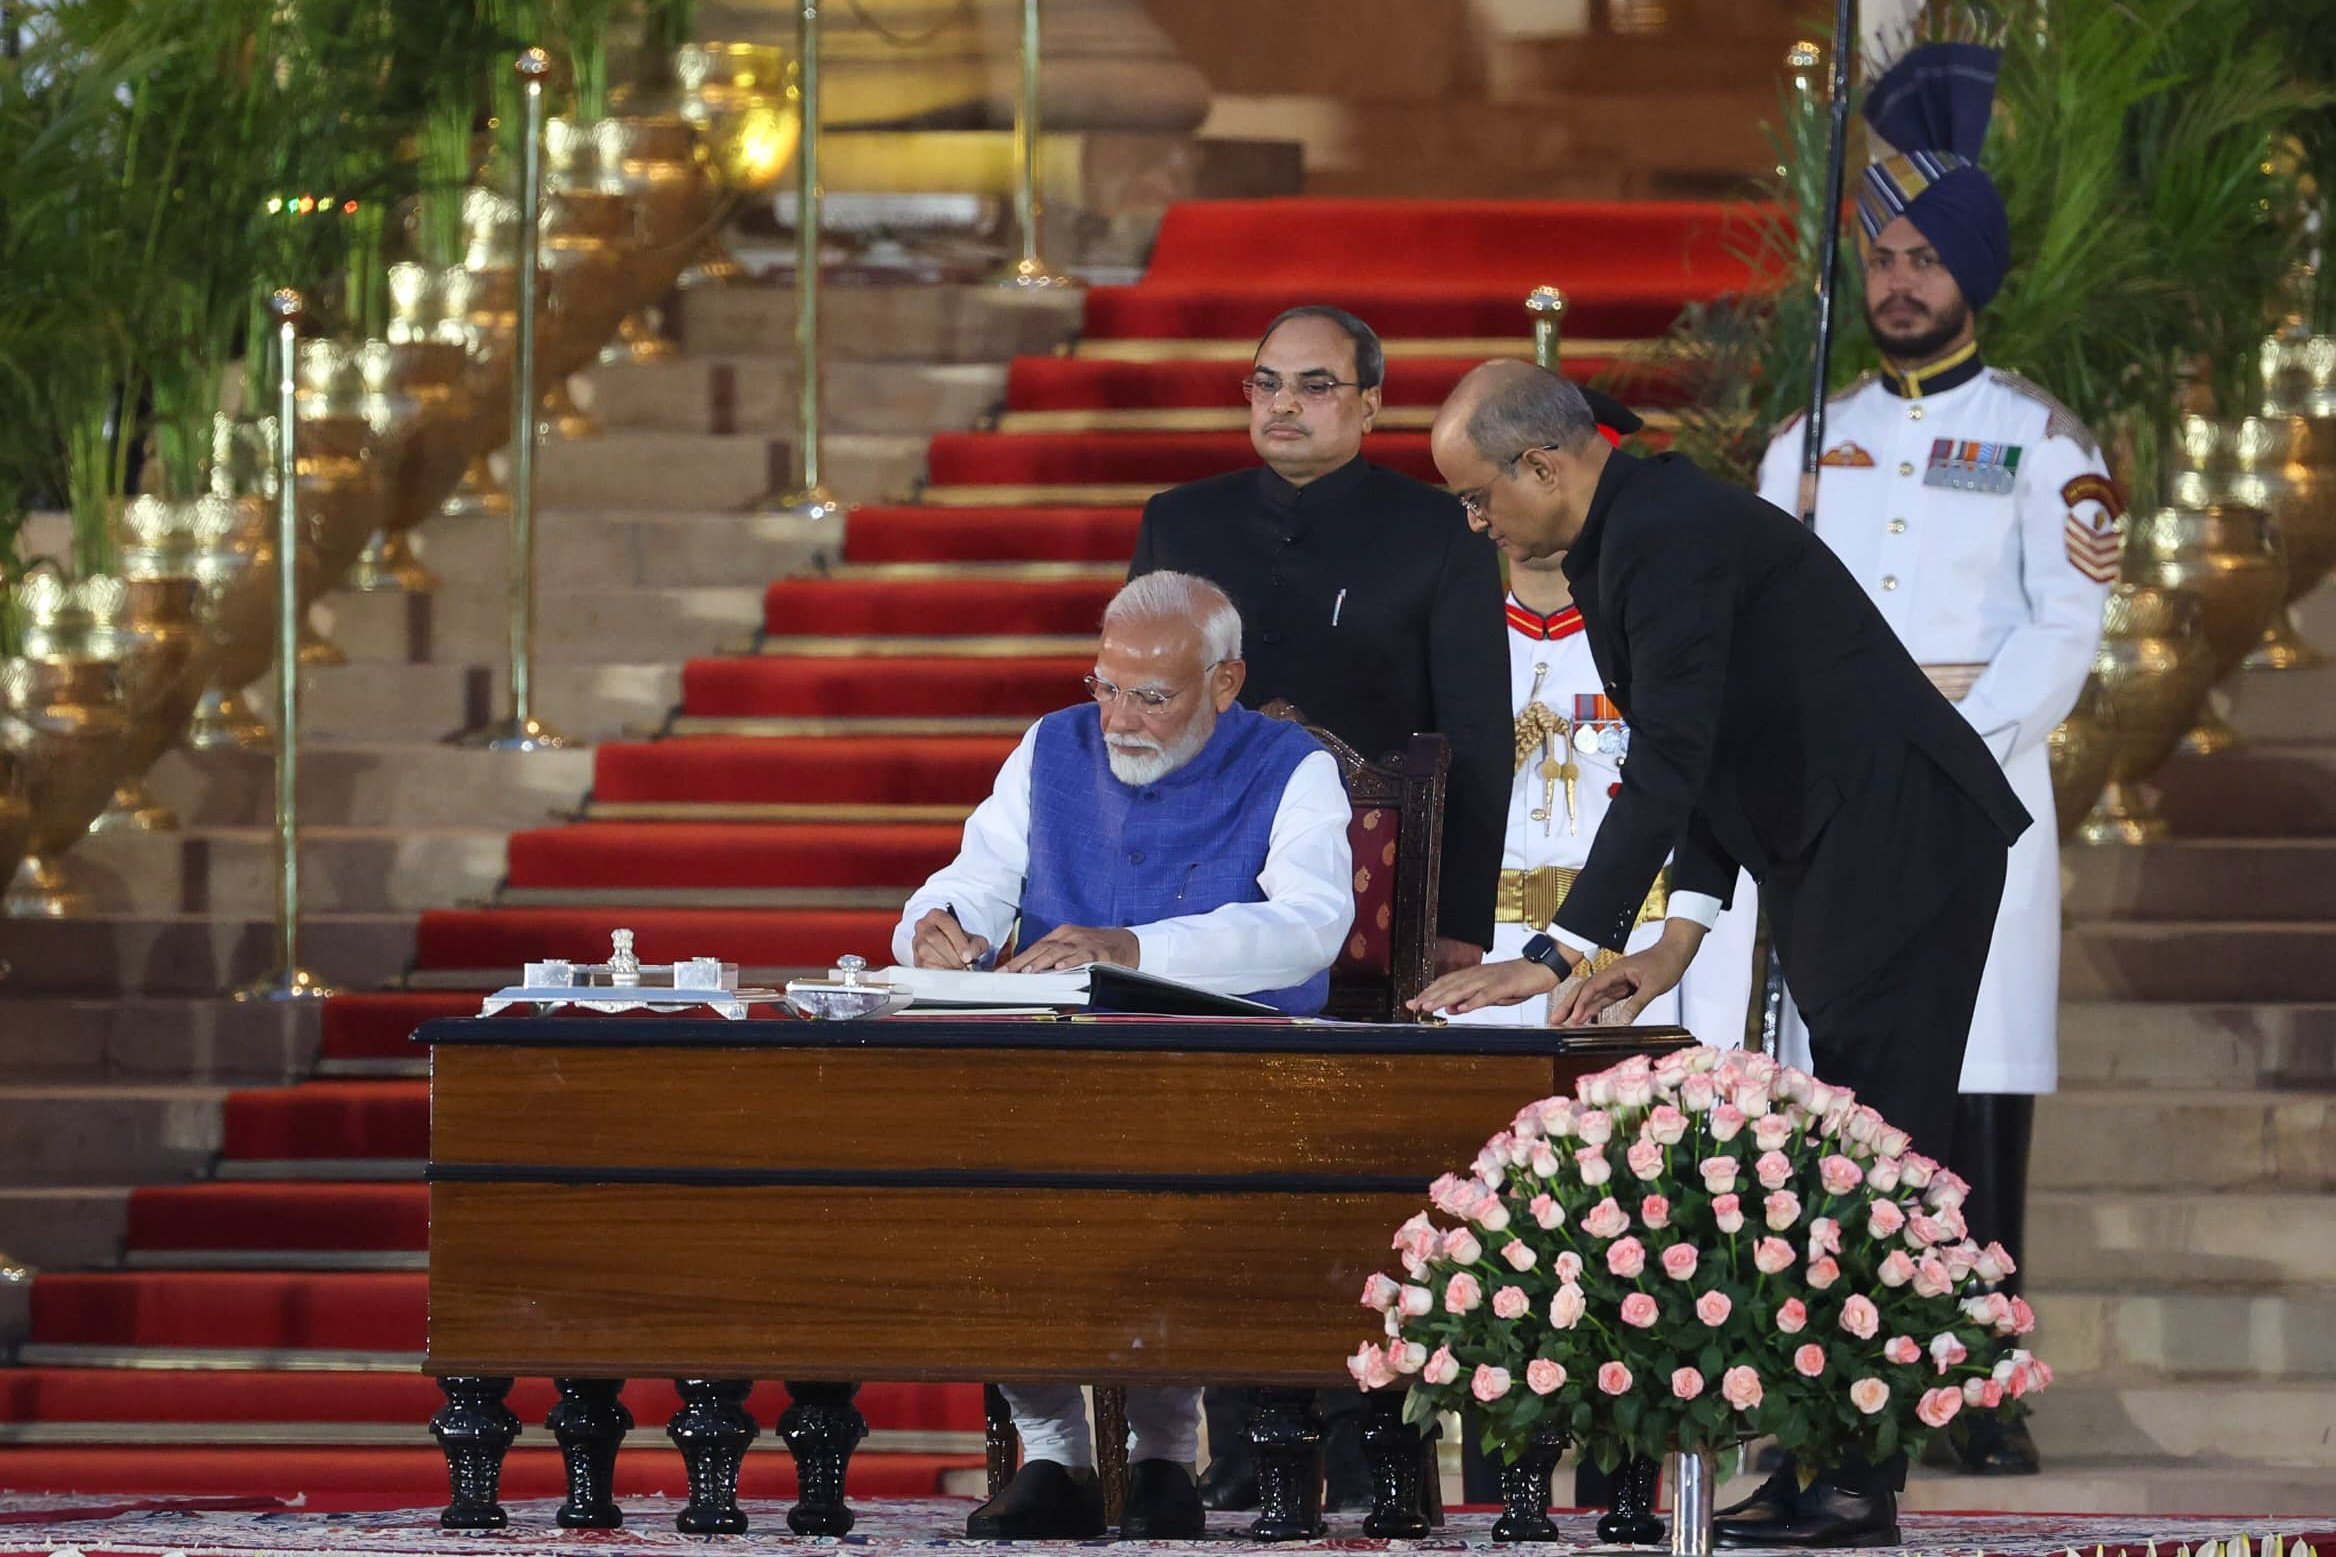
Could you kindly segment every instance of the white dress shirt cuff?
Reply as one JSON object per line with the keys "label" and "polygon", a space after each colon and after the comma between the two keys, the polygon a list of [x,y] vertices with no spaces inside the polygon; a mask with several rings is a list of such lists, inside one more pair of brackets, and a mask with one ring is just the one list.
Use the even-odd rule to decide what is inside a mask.
{"label": "white dress shirt cuff", "polygon": [[1556,925],[1552,925],[1548,932],[1553,939],[1586,958],[1593,957],[1603,949],[1594,942]]}
{"label": "white dress shirt cuff", "polygon": [[1670,895],[1667,901],[1666,918],[1686,920],[1709,930],[1716,925],[1723,910],[1721,900],[1709,894],[1694,892],[1677,892]]}

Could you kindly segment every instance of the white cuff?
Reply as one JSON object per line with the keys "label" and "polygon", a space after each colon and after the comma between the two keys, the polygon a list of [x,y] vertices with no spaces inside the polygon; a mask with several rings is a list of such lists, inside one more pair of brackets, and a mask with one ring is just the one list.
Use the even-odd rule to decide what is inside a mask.
{"label": "white cuff", "polygon": [[1597,943],[1553,924],[1547,932],[1555,940],[1586,958],[1595,956],[1603,950]]}
{"label": "white cuff", "polygon": [[1713,895],[1696,892],[1677,892],[1668,896],[1666,918],[1686,920],[1709,930],[1715,926],[1723,910],[1722,901]]}

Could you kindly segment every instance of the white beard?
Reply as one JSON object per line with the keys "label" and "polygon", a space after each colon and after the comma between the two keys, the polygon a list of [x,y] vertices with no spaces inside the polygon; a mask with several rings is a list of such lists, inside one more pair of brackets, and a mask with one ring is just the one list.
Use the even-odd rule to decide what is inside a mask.
{"label": "white beard", "polygon": [[1204,721],[1199,719],[1172,743],[1163,743],[1144,737],[1106,735],[1106,760],[1114,777],[1130,787],[1143,788],[1158,782],[1190,761],[1208,743],[1215,723],[1213,716]]}

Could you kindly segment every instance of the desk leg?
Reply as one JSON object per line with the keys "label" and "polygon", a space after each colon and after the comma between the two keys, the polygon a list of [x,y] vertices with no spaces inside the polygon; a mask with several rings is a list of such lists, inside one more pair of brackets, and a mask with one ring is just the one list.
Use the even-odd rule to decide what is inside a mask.
{"label": "desk leg", "polygon": [[1516,1462],[1497,1466],[1504,1511],[1493,1528],[1493,1539],[1506,1542],[1551,1541],[1558,1539],[1558,1530],[1548,1516],[1551,1475],[1570,1441],[1567,1431],[1543,1425],[1532,1432]]}
{"label": "desk leg", "polygon": [[856,1520],[844,1497],[849,1458],[867,1432],[867,1423],[854,1402],[858,1384],[787,1381],[791,1401],[778,1426],[796,1461],[800,1498],[788,1514],[789,1530],[804,1536],[840,1536],[851,1530]]}
{"label": "desk leg", "polygon": [[622,1527],[625,1517],[613,1497],[613,1475],[619,1446],[636,1422],[620,1399],[623,1380],[575,1378],[555,1379],[559,1399],[544,1423],[559,1443],[565,1467],[567,1496],[555,1519],[562,1528],[613,1529]]}
{"label": "desk leg", "polygon": [[1408,1390],[1394,1387],[1367,1392],[1360,1434],[1374,1484],[1374,1501],[1363,1532],[1373,1538],[1418,1539],[1430,1531],[1424,1487],[1432,1466],[1430,1437],[1422,1427],[1402,1420]]}
{"label": "desk leg", "polygon": [[509,1377],[456,1376],[438,1380],[446,1402],[433,1417],[429,1427],[447,1462],[451,1498],[439,1520],[443,1529],[499,1529],[508,1525],[508,1517],[498,1500],[500,1474],[505,1453],[520,1431],[520,1421],[503,1403],[515,1380]]}
{"label": "desk leg", "polygon": [[1322,1452],[1323,1430],[1312,1389],[1256,1389],[1250,1417],[1249,1438],[1258,1459],[1260,1500],[1258,1516],[1248,1532],[1252,1540],[1271,1541],[1311,1539],[1325,1533],[1322,1511]]}
{"label": "desk leg", "polygon": [[748,1520],[736,1501],[742,1455],[761,1430],[742,1405],[753,1387],[750,1379],[681,1379],[674,1381],[683,1403],[666,1428],[683,1459],[689,1488],[689,1501],[676,1517],[676,1530],[691,1535],[742,1534],[748,1529]]}

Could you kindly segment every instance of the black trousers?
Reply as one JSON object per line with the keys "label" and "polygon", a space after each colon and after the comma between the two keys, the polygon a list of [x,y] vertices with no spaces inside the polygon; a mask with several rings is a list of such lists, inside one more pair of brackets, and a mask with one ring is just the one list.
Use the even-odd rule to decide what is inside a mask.
{"label": "black trousers", "polygon": [[[1999,1241],[2017,1264],[2024,1261],[2028,1165],[2036,1100],[2031,1095],[1972,1093],[1958,1097],[1952,1139],[1945,1161],[1971,1188],[1963,1208],[1971,1237],[1982,1245]],[[2022,1274],[2017,1270],[1997,1286],[2009,1295],[2019,1293]]]}

